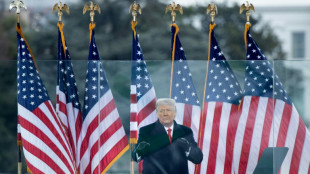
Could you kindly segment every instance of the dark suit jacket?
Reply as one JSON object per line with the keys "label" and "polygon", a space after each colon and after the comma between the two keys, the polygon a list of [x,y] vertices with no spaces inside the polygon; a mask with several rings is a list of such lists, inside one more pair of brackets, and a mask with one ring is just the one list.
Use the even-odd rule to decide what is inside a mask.
{"label": "dark suit jacket", "polygon": [[[203,156],[202,152],[198,147],[193,137],[193,133],[191,129],[182,125],[177,124],[174,120],[174,127],[173,132],[172,143],[170,143],[167,133],[163,125],[158,121],[154,123],[143,127],[139,130],[139,137],[138,142],[136,146],[141,142],[144,141],[150,144],[150,150],[146,155],[142,156],[143,162],[143,174],[188,174],[188,160],[192,161],[193,163],[197,164],[201,163]],[[191,149],[187,158],[185,153],[180,147],[176,140],[179,138],[183,138],[187,139],[190,144]],[[137,161],[136,154],[136,147],[132,153],[133,160]]]}

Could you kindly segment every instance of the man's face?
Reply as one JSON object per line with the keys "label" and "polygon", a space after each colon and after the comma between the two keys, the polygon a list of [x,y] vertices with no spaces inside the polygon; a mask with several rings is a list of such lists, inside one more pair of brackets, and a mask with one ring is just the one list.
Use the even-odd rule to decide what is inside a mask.
{"label": "man's face", "polygon": [[175,107],[171,105],[159,105],[157,109],[157,115],[161,124],[167,127],[170,127],[173,123],[174,118],[175,120],[176,114]]}

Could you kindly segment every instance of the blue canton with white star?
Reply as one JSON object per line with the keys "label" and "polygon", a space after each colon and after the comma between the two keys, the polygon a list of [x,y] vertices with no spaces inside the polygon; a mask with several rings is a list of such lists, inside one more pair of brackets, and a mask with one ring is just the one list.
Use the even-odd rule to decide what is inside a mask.
{"label": "blue canton with white star", "polygon": [[67,103],[73,103],[74,107],[80,110],[80,105],[79,98],[75,76],[73,70],[73,65],[72,65],[70,56],[66,43],[65,44],[65,49],[66,53],[64,53],[63,44],[61,38],[61,34],[59,30],[58,31],[58,69],[57,73],[58,77],[57,83],[59,87],[59,91],[60,90],[65,93]]}
{"label": "blue canton with white star", "polygon": [[[186,60],[185,53],[182,46],[178,36],[177,34],[176,39],[175,52],[173,69],[173,73],[172,92],[171,97],[174,98],[177,103],[182,103],[191,105],[195,105],[199,106],[199,102],[195,88],[193,84],[189,67]],[[176,30],[174,26],[173,25],[171,29],[172,33],[172,49],[173,47],[174,36],[176,31]]]}
{"label": "blue canton with white star", "polygon": [[139,42],[138,35],[136,35],[136,39],[133,38],[133,44],[132,42],[133,47],[132,56],[132,70],[131,81],[131,85],[136,85],[137,95],[137,101],[139,101],[141,97],[145,95],[153,86],[152,85],[151,79],[147,69],[146,62],[145,62],[143,54],[142,49]]}
{"label": "blue canton with white star", "polygon": [[17,61],[17,97],[18,103],[26,108],[31,111],[32,111],[45,101],[50,100],[46,89],[41,79],[37,70],[34,62],[26,44],[25,40],[21,36],[18,32],[17,35]]}
{"label": "blue canton with white star", "polygon": [[259,48],[256,43],[253,39],[250,34],[250,28],[247,34],[247,41],[246,68],[245,91],[245,95],[254,96],[259,96],[273,98],[281,100],[286,102],[291,105],[292,105],[291,99],[288,96],[283,86],[278,77],[274,72],[270,63]]}
{"label": "blue canton with white star", "polygon": [[88,67],[86,80],[85,89],[85,93],[83,113],[83,119],[86,117],[91,108],[97,103],[98,103],[100,98],[110,89],[104,72],[102,64],[100,60],[100,56],[95,42],[95,30],[93,29],[89,48]]}
{"label": "blue canton with white star", "polygon": [[234,104],[238,105],[240,103],[242,96],[242,91],[240,85],[222,52],[218,44],[214,35],[214,29],[211,34],[210,57],[208,72],[206,91],[205,102],[209,102],[213,101],[220,102],[225,102]]}

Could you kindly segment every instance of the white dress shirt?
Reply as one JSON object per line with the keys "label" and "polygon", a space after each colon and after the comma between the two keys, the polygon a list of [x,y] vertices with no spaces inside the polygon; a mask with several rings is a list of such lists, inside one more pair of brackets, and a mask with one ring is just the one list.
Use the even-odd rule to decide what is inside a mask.
{"label": "white dress shirt", "polygon": [[167,134],[168,134],[168,130],[170,127],[171,131],[171,139],[173,136],[173,132],[174,124],[173,122],[172,126],[168,127],[164,126],[165,129]]}

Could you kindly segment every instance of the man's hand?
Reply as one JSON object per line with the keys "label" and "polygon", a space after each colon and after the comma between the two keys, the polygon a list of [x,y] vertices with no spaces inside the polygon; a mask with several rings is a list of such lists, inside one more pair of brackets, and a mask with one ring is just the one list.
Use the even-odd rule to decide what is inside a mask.
{"label": "man's hand", "polygon": [[184,138],[180,138],[176,140],[175,143],[177,143],[178,146],[184,151],[186,156],[188,156],[190,151],[190,145],[188,141],[189,140],[187,140]]}
{"label": "man's hand", "polygon": [[143,156],[147,153],[148,153],[150,146],[150,144],[144,141],[143,141],[139,143],[136,149],[136,152],[139,157]]}

